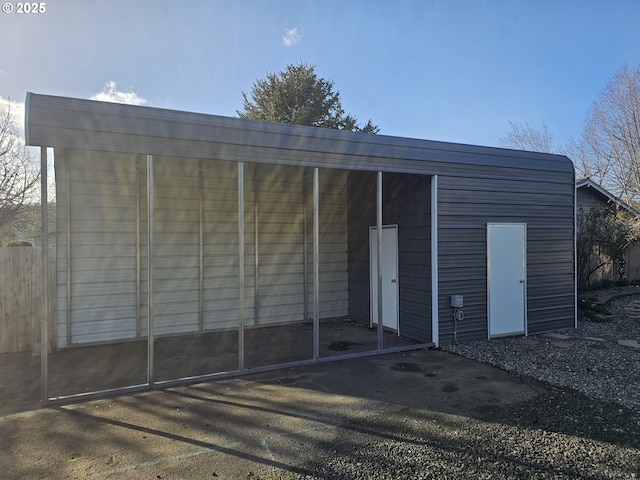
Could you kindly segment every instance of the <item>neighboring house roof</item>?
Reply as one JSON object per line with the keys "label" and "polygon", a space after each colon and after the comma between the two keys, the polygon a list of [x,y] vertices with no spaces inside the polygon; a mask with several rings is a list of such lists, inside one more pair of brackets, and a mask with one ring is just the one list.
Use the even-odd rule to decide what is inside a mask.
{"label": "neighboring house roof", "polygon": [[[581,179],[576,182],[576,190],[579,194],[580,191],[589,192],[600,199],[604,203],[611,204],[626,211],[635,216],[640,216],[640,211],[624,202],[623,200],[616,196],[600,185],[587,177],[588,178]],[[578,208],[584,207],[578,198]]]}

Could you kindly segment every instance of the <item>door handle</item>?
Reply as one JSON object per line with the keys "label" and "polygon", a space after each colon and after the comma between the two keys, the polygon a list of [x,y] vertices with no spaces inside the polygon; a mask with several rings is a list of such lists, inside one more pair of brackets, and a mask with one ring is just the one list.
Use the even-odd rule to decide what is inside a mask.
{"label": "door handle", "polygon": [[520,283],[522,284],[525,283],[525,280],[520,280],[519,284]]}
{"label": "door handle", "polygon": [[391,280],[391,283],[397,283],[397,281],[395,278]]}

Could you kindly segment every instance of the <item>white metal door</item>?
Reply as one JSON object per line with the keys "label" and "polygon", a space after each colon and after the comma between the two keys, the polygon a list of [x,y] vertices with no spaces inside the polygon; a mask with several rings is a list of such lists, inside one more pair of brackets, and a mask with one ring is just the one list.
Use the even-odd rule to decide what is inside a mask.
{"label": "white metal door", "polygon": [[[384,327],[399,333],[398,321],[398,240],[397,225],[382,226],[382,310]],[[371,326],[377,325],[378,321],[378,244],[377,227],[370,227],[369,235],[370,243],[370,310]]]}
{"label": "white metal door", "polygon": [[487,224],[488,263],[488,336],[493,337],[526,334],[526,224]]}

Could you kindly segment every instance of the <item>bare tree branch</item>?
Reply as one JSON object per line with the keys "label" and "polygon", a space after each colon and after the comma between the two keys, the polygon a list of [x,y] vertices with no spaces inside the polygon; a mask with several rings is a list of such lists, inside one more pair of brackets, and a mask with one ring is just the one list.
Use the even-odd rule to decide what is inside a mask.
{"label": "bare tree branch", "polygon": [[542,123],[542,127],[539,129],[532,128],[526,121],[524,124],[519,124],[509,121],[510,129],[507,133],[506,137],[500,138],[501,145],[505,147],[520,150],[524,150],[548,153],[558,153],[554,146],[553,136],[549,131],[545,122]]}
{"label": "bare tree branch", "polygon": [[26,213],[27,205],[38,201],[37,195],[40,176],[39,169],[18,136],[10,107],[0,113],[0,229],[5,235],[12,223],[17,222],[19,217]]}
{"label": "bare tree branch", "polygon": [[579,170],[591,173],[592,178],[622,197],[626,202],[633,204],[640,201],[640,64],[634,70],[625,65],[616,74],[592,105],[587,116],[581,139],[581,150]]}

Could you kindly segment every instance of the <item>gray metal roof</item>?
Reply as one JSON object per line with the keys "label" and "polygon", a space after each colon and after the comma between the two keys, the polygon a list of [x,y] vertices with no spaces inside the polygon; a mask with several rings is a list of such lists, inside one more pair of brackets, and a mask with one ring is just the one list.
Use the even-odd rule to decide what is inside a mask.
{"label": "gray metal roof", "polygon": [[26,145],[183,157],[339,168],[441,174],[477,168],[479,166],[550,171],[573,173],[573,164],[565,156],[514,150],[334,130],[322,128],[273,123],[139,106],[27,93],[25,123]]}

